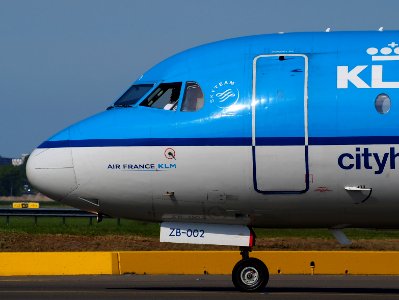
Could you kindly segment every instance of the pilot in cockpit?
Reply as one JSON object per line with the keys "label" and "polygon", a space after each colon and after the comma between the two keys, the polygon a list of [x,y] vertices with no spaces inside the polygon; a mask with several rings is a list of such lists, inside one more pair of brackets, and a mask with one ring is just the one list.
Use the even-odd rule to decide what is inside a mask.
{"label": "pilot in cockpit", "polygon": [[179,98],[180,92],[180,87],[175,87],[171,89],[170,97],[169,98],[169,102],[165,105],[163,109],[166,110],[176,110],[177,108],[177,103]]}

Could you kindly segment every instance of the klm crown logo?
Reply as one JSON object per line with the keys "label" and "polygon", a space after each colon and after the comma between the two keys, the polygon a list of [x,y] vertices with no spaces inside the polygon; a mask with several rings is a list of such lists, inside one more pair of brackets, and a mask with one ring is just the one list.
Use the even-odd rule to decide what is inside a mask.
{"label": "klm crown logo", "polygon": [[[386,61],[399,60],[399,48],[397,43],[393,42],[387,45],[390,47],[385,47],[379,50],[376,48],[372,47],[367,49],[366,52],[370,55],[372,55],[372,60],[375,61]],[[397,54],[395,55],[391,55],[392,53]],[[378,54],[380,55],[375,55]]]}
{"label": "klm crown logo", "polygon": [[[369,67],[369,65],[359,65],[350,70],[349,71],[349,66],[337,66],[337,88],[342,89],[348,88],[350,82],[354,87],[359,88],[399,88],[399,82],[392,81],[388,82],[383,80],[383,65],[373,64],[371,67],[371,77],[367,82],[360,76],[363,71]],[[399,61],[399,46],[396,42],[392,42],[386,45],[389,47],[384,47],[380,49],[373,47],[368,48],[365,52],[371,56],[372,62],[395,61]]]}

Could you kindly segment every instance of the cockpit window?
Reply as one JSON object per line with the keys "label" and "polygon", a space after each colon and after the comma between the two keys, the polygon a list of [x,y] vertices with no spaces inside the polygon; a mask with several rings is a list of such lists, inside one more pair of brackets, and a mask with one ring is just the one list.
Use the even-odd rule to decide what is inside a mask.
{"label": "cockpit window", "polygon": [[168,110],[176,110],[178,101],[180,94],[182,82],[178,82],[176,83],[164,83],[159,85],[139,106],[144,106],[161,109]]}
{"label": "cockpit window", "polygon": [[183,101],[181,108],[181,111],[186,112],[194,112],[199,110],[203,107],[204,103],[204,95],[199,84],[198,84],[194,82],[187,82],[186,84],[185,93]]}
{"label": "cockpit window", "polygon": [[131,106],[137,103],[153,86],[153,84],[141,84],[139,85],[133,85],[117,100],[114,104],[114,106],[118,107],[119,106]]}

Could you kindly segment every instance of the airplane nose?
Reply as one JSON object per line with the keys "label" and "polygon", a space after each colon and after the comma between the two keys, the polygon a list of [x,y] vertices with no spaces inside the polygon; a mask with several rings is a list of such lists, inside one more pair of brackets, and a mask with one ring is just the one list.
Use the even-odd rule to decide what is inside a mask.
{"label": "airplane nose", "polygon": [[49,197],[55,200],[62,200],[73,191],[77,189],[77,182],[74,169],[72,155],[72,150],[69,148],[54,148],[40,149],[40,148],[33,151],[28,160],[26,167],[26,171],[28,179],[32,186],[39,191]]}

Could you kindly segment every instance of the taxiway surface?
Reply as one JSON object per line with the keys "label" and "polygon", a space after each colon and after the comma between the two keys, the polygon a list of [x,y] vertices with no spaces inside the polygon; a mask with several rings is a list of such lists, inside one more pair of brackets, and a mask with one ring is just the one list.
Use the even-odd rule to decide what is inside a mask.
{"label": "taxiway surface", "polygon": [[[93,299],[97,300],[106,299],[228,299],[248,299],[249,295],[236,291],[231,283],[230,276],[208,275],[135,275],[110,276],[40,276],[18,277],[0,277],[0,299]],[[278,275],[271,276],[268,286],[263,293],[250,294],[251,299],[373,299],[399,299],[399,276],[342,276]]]}

